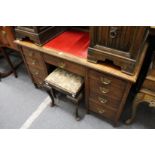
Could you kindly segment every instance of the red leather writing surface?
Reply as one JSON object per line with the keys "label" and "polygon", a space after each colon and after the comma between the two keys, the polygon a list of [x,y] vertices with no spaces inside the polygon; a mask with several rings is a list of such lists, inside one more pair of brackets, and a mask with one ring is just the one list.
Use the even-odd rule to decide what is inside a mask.
{"label": "red leather writing surface", "polygon": [[64,52],[69,53],[76,56],[84,58],[87,58],[87,53],[90,41],[89,37],[89,33],[87,32],[76,31],[70,30],[71,31],[67,31],[61,34],[47,43],[47,44],[44,45],[44,47],[58,50],[60,52]]}

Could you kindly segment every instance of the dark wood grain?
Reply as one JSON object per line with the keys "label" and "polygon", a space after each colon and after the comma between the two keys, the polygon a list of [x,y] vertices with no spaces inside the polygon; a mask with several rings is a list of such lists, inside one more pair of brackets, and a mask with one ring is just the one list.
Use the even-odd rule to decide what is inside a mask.
{"label": "dark wood grain", "polygon": [[145,42],[148,35],[148,27],[141,26],[104,26],[94,27],[94,26],[90,28],[90,36],[91,40],[90,47],[88,53],[88,60],[91,62],[97,63],[99,61],[104,61],[107,59],[113,61],[114,64],[120,66],[122,70],[122,72],[133,75],[135,70],[135,66],[142,52],[144,45]]}
{"label": "dark wood grain", "polygon": [[28,38],[36,44],[40,46],[41,46],[46,43],[51,39],[55,37],[61,33],[65,31],[66,28],[65,27],[57,26],[18,26],[15,28],[16,38],[20,40],[27,38]]}

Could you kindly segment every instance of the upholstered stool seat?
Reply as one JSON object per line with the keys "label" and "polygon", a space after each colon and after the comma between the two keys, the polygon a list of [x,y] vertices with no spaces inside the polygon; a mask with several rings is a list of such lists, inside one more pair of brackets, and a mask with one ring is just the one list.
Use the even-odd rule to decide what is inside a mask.
{"label": "upholstered stool seat", "polygon": [[50,105],[54,106],[54,99],[56,96],[54,90],[56,90],[66,95],[68,96],[66,97],[76,104],[76,119],[79,120],[79,116],[78,111],[79,102],[82,98],[82,87],[84,83],[84,79],[80,76],[62,69],[61,68],[57,68],[50,74],[45,78],[44,82],[44,86],[46,89],[46,90],[50,96],[52,100],[52,104]]}

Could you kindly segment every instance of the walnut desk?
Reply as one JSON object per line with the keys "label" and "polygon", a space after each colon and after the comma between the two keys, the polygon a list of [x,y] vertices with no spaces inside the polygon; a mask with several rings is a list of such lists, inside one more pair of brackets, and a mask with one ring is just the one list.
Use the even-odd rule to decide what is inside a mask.
{"label": "walnut desk", "polygon": [[83,76],[85,80],[85,103],[88,111],[94,112],[108,119],[108,120],[112,120],[115,124],[118,123],[121,114],[132,84],[136,82],[138,76],[145,56],[147,50],[148,44],[146,44],[144,48],[141,56],[137,64],[135,73],[133,76],[122,73],[120,69],[108,64],[95,64],[87,61],[87,59],[82,58],[64,52],[60,52],[56,50],[38,46],[32,43],[26,41],[22,41],[16,40],[15,43],[19,45],[21,49],[24,61],[26,65],[29,74],[32,80],[35,85],[41,87],[44,79],[50,73],[49,66],[56,66],[77,74]]}

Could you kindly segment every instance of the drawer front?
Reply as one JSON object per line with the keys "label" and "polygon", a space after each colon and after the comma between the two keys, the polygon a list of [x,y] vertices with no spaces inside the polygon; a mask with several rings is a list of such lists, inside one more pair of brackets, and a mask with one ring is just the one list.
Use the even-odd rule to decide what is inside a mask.
{"label": "drawer front", "polygon": [[94,112],[111,120],[114,120],[116,115],[116,111],[107,107],[102,105],[102,106],[98,104],[90,99],[89,102],[89,109]]}
{"label": "drawer front", "polygon": [[85,68],[82,66],[68,61],[55,57],[44,54],[44,57],[43,55],[45,62],[46,62],[48,63],[64,69],[79,75],[84,76],[85,76]]}
{"label": "drawer front", "polygon": [[29,66],[30,67],[42,69],[44,69],[44,67],[43,62],[35,58],[25,57],[26,61]]}
{"label": "drawer front", "polygon": [[111,85],[115,85],[119,87],[121,87],[119,86],[124,87],[126,83],[126,82],[122,80],[111,76],[103,73],[97,72],[99,71],[90,70],[89,73],[89,77],[95,80],[100,81],[100,83],[105,84],[103,85],[108,85],[106,86],[113,84]]}
{"label": "drawer front", "polygon": [[124,92],[126,85],[125,81],[113,77],[96,71],[90,70],[89,73],[89,80],[90,92],[100,94],[98,95],[102,95],[114,98],[115,100],[119,100],[120,101],[124,93]]}
{"label": "drawer front", "polygon": [[108,97],[104,95],[97,94],[96,92],[90,91],[90,95],[89,98],[94,101],[99,105],[102,106],[102,105],[105,106],[112,108],[116,110],[118,109],[121,103],[120,100],[117,100],[112,97],[113,96],[109,97]]}
{"label": "drawer front", "polygon": [[46,74],[44,70],[36,69],[38,68],[29,67],[29,69],[33,77],[42,78],[40,79],[45,79],[47,75]]}
{"label": "drawer front", "polygon": [[38,61],[42,61],[42,57],[39,51],[37,51],[27,48],[23,47],[23,54],[24,54],[26,58],[37,59]]}
{"label": "drawer front", "polygon": [[99,81],[95,81],[94,79],[89,79],[89,82],[90,92],[97,93],[97,94],[106,96],[111,97],[117,100],[121,100],[122,97],[124,93],[125,88],[124,84],[123,86],[120,85],[119,87],[116,83],[112,83],[108,85],[105,85]]}
{"label": "drawer front", "polygon": [[34,80],[34,78],[37,78],[37,81],[41,81],[39,80],[42,79],[42,81],[46,78],[48,74],[47,69],[45,65],[44,61],[40,52],[38,51],[33,50],[28,48],[23,47],[23,52],[25,59],[26,62],[28,66],[30,72]]}
{"label": "drawer front", "polygon": [[143,88],[150,89],[148,90],[155,91],[155,81],[148,80],[146,79],[143,84]]}

